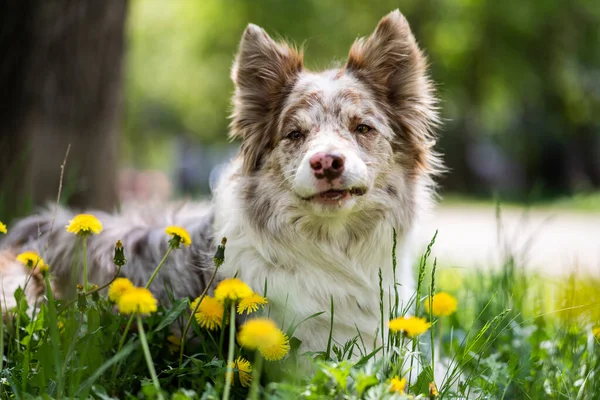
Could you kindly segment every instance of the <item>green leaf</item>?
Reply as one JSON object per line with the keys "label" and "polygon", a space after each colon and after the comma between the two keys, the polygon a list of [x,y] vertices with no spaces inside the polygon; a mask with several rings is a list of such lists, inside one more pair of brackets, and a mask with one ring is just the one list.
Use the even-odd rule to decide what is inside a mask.
{"label": "green leaf", "polygon": [[111,367],[115,364],[126,358],[134,349],[138,347],[139,342],[135,343],[131,343],[125,346],[116,354],[99,367],[90,378],[87,379],[80,387],[76,394],[78,396],[83,393],[85,394],[98,378]]}
{"label": "green leaf", "polygon": [[361,371],[357,376],[355,386],[356,386],[356,390],[360,396],[370,387],[379,384],[379,379],[375,376],[371,375],[367,375]]}
{"label": "green leaf", "polygon": [[286,333],[289,338],[293,337],[293,335],[298,326],[299,326],[306,321],[315,318],[320,315],[325,313],[323,311],[312,314],[301,321],[297,324],[294,325],[292,324]]}
{"label": "green leaf", "polygon": [[173,323],[181,314],[188,306],[187,299],[179,299],[175,301],[173,306],[166,314],[163,318],[159,325],[154,329],[154,333],[155,332],[159,331]]}
{"label": "green leaf", "polygon": [[381,346],[377,348],[370,353],[361,358],[355,365],[355,368],[360,368],[366,364],[371,358],[381,350],[382,350],[383,346]]}
{"label": "green leaf", "polygon": [[415,384],[411,386],[411,391],[416,394],[421,394],[428,395],[429,391],[429,384],[433,379],[433,372],[431,366],[427,366],[419,375]]}

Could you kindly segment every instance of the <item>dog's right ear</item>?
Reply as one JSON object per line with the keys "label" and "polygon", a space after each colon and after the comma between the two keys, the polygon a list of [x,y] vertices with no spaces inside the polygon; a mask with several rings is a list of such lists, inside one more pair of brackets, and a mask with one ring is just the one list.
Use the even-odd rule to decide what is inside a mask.
{"label": "dog's right ear", "polygon": [[289,91],[303,67],[303,61],[302,54],[284,43],[275,42],[261,27],[251,24],[246,29],[243,35],[232,71],[232,78],[235,85],[235,93],[233,101],[234,107],[231,126],[231,138],[243,140],[241,150],[244,157],[244,172],[249,173],[258,168],[262,158],[272,145],[275,134],[277,109],[282,106]]}

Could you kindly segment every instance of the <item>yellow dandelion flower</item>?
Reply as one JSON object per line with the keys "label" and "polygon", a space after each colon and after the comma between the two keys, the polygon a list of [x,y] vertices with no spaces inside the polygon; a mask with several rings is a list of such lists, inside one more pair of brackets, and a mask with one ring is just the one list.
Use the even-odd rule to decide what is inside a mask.
{"label": "yellow dandelion flower", "polygon": [[[432,307],[431,312],[434,316],[441,317],[448,316],[456,312],[458,303],[456,298],[449,294],[444,292],[439,293],[434,295],[432,299]],[[428,314],[430,311],[430,297],[424,301],[424,306]]]}
{"label": "yellow dandelion flower", "polygon": [[118,305],[119,309],[122,314],[131,314],[136,313],[145,314],[149,314],[157,310],[157,301],[149,290],[144,288],[133,287],[121,294],[118,300]]}
{"label": "yellow dandelion flower", "polygon": [[167,338],[168,343],[167,344],[169,352],[169,353],[174,354],[180,347],[181,343],[181,339],[178,337],[174,335],[169,335]]}
{"label": "yellow dandelion flower", "polygon": [[[251,383],[252,379],[252,367],[250,362],[242,357],[238,357],[236,360],[230,363],[230,367],[237,370],[240,383],[244,387],[249,387]],[[228,372],[227,375],[227,379],[233,384],[233,372]]]}
{"label": "yellow dandelion flower", "polygon": [[1,220],[0,223],[0,233],[7,234],[7,227]]}
{"label": "yellow dandelion flower", "polygon": [[117,302],[122,295],[127,291],[135,287],[129,279],[125,278],[116,278],[110,286],[108,292],[108,296],[111,301]]}
{"label": "yellow dandelion flower", "polygon": [[289,341],[287,337],[276,325],[272,320],[265,318],[256,318],[248,321],[242,325],[238,334],[238,341],[242,347],[252,350],[257,349],[266,360],[273,361],[283,358],[290,351]]}
{"label": "yellow dandelion flower", "polygon": [[414,317],[400,317],[389,321],[389,327],[390,331],[395,332],[404,332],[408,337],[412,338],[420,335],[424,333],[431,327],[431,323],[427,322],[424,318]]}
{"label": "yellow dandelion flower", "polygon": [[391,392],[404,393],[407,381],[405,377],[404,377],[400,379],[397,375],[390,380],[391,387],[390,390]]}
{"label": "yellow dandelion flower", "polygon": [[429,397],[431,398],[435,398],[439,396],[439,393],[436,386],[435,382],[430,382],[429,385]]}
{"label": "yellow dandelion flower", "polygon": [[596,339],[600,340],[600,326],[595,326],[597,327],[592,328],[592,333],[596,338]]}
{"label": "yellow dandelion flower", "polygon": [[264,307],[268,302],[266,298],[259,295],[254,292],[253,294],[241,300],[237,307],[237,313],[242,315],[245,311],[248,314],[255,312],[260,308]]}
{"label": "yellow dandelion flower", "polygon": [[290,350],[290,346],[288,337],[282,331],[278,330],[277,334],[273,343],[265,343],[259,346],[258,350],[265,360],[270,361],[275,361],[280,360],[288,354]]}
{"label": "yellow dandelion flower", "polygon": [[48,266],[36,251],[27,251],[20,254],[15,259],[30,268],[35,268],[43,272],[48,271]]}
{"label": "yellow dandelion flower", "polygon": [[67,231],[73,233],[77,235],[98,234],[102,231],[103,227],[100,221],[94,216],[90,214],[79,214],[74,217],[69,223],[66,227]]}
{"label": "yellow dandelion flower", "polygon": [[[210,330],[215,330],[221,328],[223,319],[224,311],[223,303],[210,296],[205,296],[199,306],[195,314],[196,320],[201,327]],[[191,305],[192,310],[195,310],[199,297]]]}
{"label": "yellow dandelion flower", "polygon": [[231,278],[223,280],[219,283],[214,292],[215,298],[220,301],[224,301],[227,299],[235,301],[246,298],[252,295],[253,293],[252,289],[245,283],[239,279],[235,278]]}
{"label": "yellow dandelion flower", "polygon": [[177,248],[179,244],[183,244],[186,246],[190,246],[192,243],[191,238],[188,232],[184,228],[177,226],[170,226],[166,228],[165,232],[176,240]]}

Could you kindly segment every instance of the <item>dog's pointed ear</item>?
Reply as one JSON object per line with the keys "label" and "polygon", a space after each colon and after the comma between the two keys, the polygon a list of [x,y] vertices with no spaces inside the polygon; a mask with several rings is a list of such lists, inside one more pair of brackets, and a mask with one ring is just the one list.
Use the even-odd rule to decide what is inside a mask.
{"label": "dog's pointed ear", "polygon": [[[413,145],[417,151],[426,152],[434,143],[432,129],[437,123],[437,109],[433,86],[427,74],[427,60],[419,48],[406,19],[399,11],[395,10],[382,18],[374,32],[367,38],[359,39],[352,45],[346,67],[346,71],[354,75],[370,87],[375,94],[378,101],[384,105],[396,127],[395,131],[402,145]],[[422,157],[417,161],[428,163]]]}
{"label": "dog's pointed ear", "polygon": [[232,71],[232,79],[235,85],[234,106],[231,127],[231,137],[235,139],[243,139],[242,150],[244,157],[244,170],[248,173],[259,166],[261,157],[271,144],[274,135],[276,112],[282,105],[290,89],[303,67],[303,58],[301,53],[288,45],[274,41],[263,29],[253,24],[249,24],[243,35]]}

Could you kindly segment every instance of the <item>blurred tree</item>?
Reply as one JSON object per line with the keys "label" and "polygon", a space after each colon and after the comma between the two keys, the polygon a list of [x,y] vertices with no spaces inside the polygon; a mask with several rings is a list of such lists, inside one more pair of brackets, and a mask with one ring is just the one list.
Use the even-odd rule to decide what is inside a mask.
{"label": "blurred tree", "polygon": [[23,206],[30,198],[35,206],[56,198],[62,164],[69,144],[71,148],[64,177],[63,196],[71,206],[110,209],[116,205],[116,177],[118,133],[120,127],[121,91],[125,20],[127,8],[127,1],[61,0],[16,0],[5,2],[0,18],[0,37],[3,59],[0,65],[0,85],[3,91],[4,103],[0,110],[0,190],[3,213],[14,216],[25,211]]}

